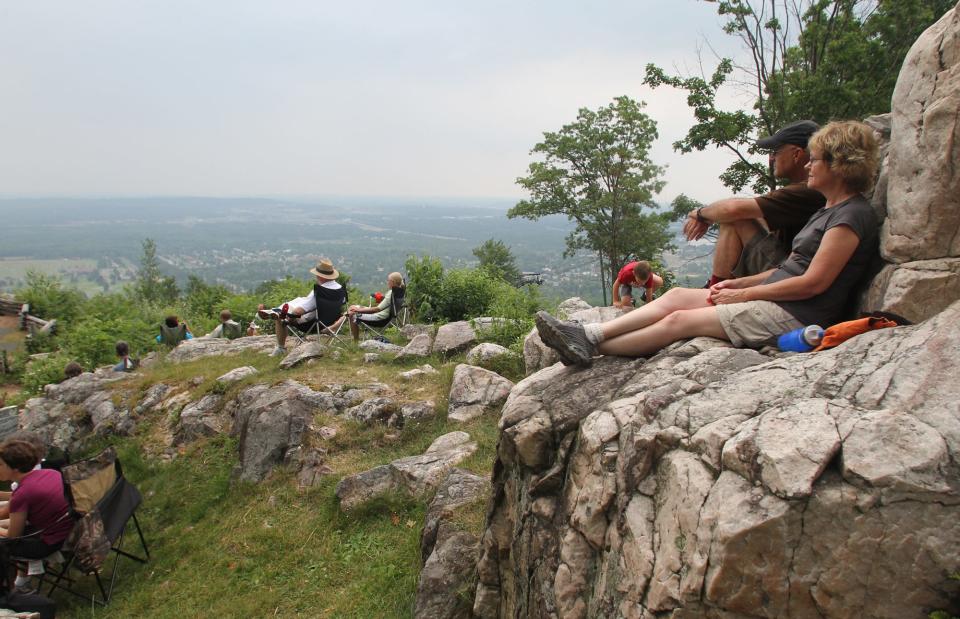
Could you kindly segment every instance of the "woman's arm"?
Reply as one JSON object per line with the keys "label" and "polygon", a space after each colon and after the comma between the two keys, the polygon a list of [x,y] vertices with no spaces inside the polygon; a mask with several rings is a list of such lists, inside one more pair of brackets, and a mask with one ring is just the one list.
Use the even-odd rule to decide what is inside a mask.
{"label": "woman's arm", "polygon": [[18,537],[22,534],[25,528],[27,512],[10,512],[9,525],[7,531],[7,537],[13,538]]}
{"label": "woman's arm", "polygon": [[757,300],[780,301],[805,300],[822,293],[830,287],[850,259],[860,243],[860,237],[849,227],[842,224],[829,229],[824,235],[820,245],[809,266],[804,274],[769,284],[760,284],[745,288],[736,289],[720,288],[711,298],[715,304],[726,304]]}

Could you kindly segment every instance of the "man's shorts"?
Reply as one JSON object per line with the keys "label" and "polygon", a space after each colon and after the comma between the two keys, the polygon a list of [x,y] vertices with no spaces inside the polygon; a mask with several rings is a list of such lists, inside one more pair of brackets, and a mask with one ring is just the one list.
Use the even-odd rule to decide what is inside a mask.
{"label": "man's shorts", "polygon": [[739,260],[732,273],[735,278],[758,274],[776,267],[786,259],[790,252],[788,248],[784,247],[773,233],[765,232],[759,232],[752,237],[744,247]]}
{"label": "man's shorts", "polygon": [[646,289],[642,287],[637,287],[639,294],[637,297],[634,297],[632,291],[634,287],[624,284],[620,284],[619,293],[621,299],[625,297],[630,297],[636,304],[636,301],[645,301],[645,297]]}
{"label": "man's shorts", "polygon": [[803,324],[778,305],[769,301],[751,301],[742,303],[716,305],[717,315],[723,329],[735,347],[759,348],[765,345],[773,344],[780,335],[803,326]]}

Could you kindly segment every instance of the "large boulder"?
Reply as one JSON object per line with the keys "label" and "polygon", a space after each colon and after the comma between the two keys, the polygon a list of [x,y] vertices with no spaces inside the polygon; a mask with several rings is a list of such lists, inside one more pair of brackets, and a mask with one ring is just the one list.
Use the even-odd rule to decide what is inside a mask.
{"label": "large boulder", "polygon": [[640,617],[925,617],[931,608],[960,613],[960,583],[950,578],[960,564],[960,385],[960,301],[921,325],[869,332],[828,351],[774,358],[703,338],[673,346],[647,361],[600,357],[589,370],[552,366],[517,383],[503,409],[491,504],[483,537],[474,610],[477,616]]}
{"label": "large boulder", "polygon": [[421,498],[436,490],[445,479],[450,470],[477,450],[477,444],[471,441],[467,433],[457,431],[438,437],[422,455],[402,458],[385,465],[343,478],[337,485],[335,492],[342,510],[349,510],[389,493],[400,493],[417,498]]}
{"label": "large boulder", "polygon": [[[167,354],[167,360],[176,363],[180,363],[206,357],[215,356],[234,355],[250,351],[265,353],[271,353],[276,348],[276,337],[272,335],[264,335],[262,336],[249,336],[231,340],[223,338],[195,338],[181,342]],[[287,343],[288,348],[299,346],[299,341],[294,338],[288,338]]]}
{"label": "large boulder", "polygon": [[511,356],[515,354],[505,347],[494,343],[485,342],[471,348],[466,355],[466,362],[471,365],[481,366],[490,363],[503,356]]}
{"label": "large boulder", "polygon": [[203,437],[215,436],[224,432],[229,423],[229,417],[221,412],[222,396],[215,394],[209,394],[194,403],[188,405],[182,409],[174,436],[175,444],[182,444],[191,442]]}
{"label": "large boulder", "polygon": [[462,423],[473,419],[482,415],[485,411],[497,408],[503,404],[513,387],[514,383],[496,373],[482,368],[464,364],[458,364],[455,368],[448,399],[448,419]]}
{"label": "large boulder", "polygon": [[245,389],[225,407],[226,414],[233,418],[232,434],[239,438],[239,464],[235,474],[241,480],[259,482],[275,467],[282,464],[288,465],[299,461],[299,454],[306,444],[310,424],[316,414],[321,412],[338,413],[344,409],[346,402],[344,396],[326,392],[318,392],[293,381],[286,381],[278,385],[271,386],[260,384]]}
{"label": "large boulder", "polygon": [[429,333],[420,333],[413,337],[410,341],[396,356],[396,360],[401,360],[415,357],[420,358],[429,356],[432,353],[433,339]]}
{"label": "large boulder", "polygon": [[890,264],[872,282],[864,305],[865,309],[891,311],[915,321],[926,319],[941,311],[960,295],[960,126],[956,111],[960,106],[960,12],[956,7],[949,11],[914,43],[903,64],[892,99],[891,142],[877,191],[886,191],[885,199],[874,198],[875,203],[882,202],[887,215],[881,233],[881,254]]}
{"label": "large boulder", "polygon": [[469,321],[457,321],[440,326],[433,341],[431,352],[446,355],[453,354],[465,351],[477,342],[477,337],[475,332]]}

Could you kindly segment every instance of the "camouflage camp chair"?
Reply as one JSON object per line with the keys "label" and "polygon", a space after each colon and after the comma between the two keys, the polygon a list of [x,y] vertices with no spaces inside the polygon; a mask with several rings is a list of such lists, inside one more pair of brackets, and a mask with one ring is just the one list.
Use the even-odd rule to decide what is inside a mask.
{"label": "camouflage camp chair", "polygon": [[160,325],[160,342],[165,345],[173,347],[177,346],[182,341],[187,340],[187,327],[185,323],[180,323],[175,327],[169,327],[164,323]]}
{"label": "camouflage camp chair", "polygon": [[[149,559],[149,552],[135,512],[142,501],[141,493],[125,479],[114,448],[110,447],[93,458],[65,466],[62,471],[66,497],[77,523],[61,550],[66,559],[61,567],[49,566],[40,583],[41,590],[45,585],[49,585],[48,595],[56,589],[60,589],[104,607],[109,603],[117,577],[121,556],[143,563]],[[68,573],[71,568],[94,577],[100,594],[85,594],[75,588],[76,582]],[[127,524],[131,519],[136,529],[144,556],[140,557],[122,549]],[[110,554],[114,557],[107,586],[101,576]]]}

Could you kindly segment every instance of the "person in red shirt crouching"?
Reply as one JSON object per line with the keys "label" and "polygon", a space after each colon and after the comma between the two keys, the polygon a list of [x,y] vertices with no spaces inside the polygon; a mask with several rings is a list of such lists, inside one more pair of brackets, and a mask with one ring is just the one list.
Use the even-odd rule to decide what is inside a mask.
{"label": "person in red shirt crouching", "polygon": [[621,269],[613,283],[612,291],[613,295],[613,306],[631,310],[634,306],[632,292],[633,287],[643,288],[643,301],[648,302],[653,300],[655,291],[663,285],[663,281],[661,277],[653,273],[649,261],[635,261],[627,264]]}

